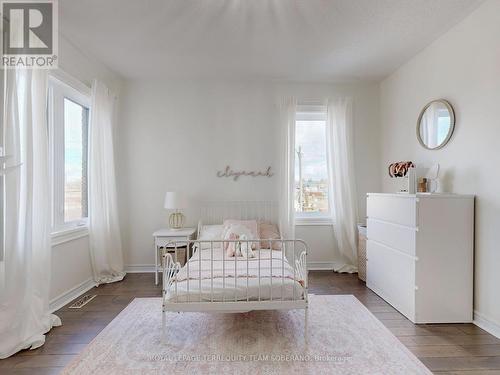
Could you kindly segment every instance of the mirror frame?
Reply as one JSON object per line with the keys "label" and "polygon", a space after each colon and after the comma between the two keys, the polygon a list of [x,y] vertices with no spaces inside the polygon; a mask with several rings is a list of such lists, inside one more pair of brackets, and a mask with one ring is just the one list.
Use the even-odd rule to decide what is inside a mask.
{"label": "mirror frame", "polygon": [[[454,132],[455,126],[455,113],[453,107],[447,100],[443,99],[436,99],[438,100],[433,100],[424,106],[420,113],[417,121],[417,125],[416,132],[417,138],[421,146],[428,150],[437,150],[443,148],[450,140]],[[433,103],[440,103],[445,105],[448,110],[450,114],[450,127],[447,135],[443,142],[438,146],[433,148],[429,147],[425,144],[421,138],[420,133],[421,121],[423,116],[425,112]]]}

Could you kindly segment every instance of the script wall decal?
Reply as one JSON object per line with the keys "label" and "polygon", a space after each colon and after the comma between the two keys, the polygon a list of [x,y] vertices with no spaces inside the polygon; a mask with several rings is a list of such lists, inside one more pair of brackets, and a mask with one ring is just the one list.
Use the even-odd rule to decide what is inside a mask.
{"label": "script wall decal", "polygon": [[229,165],[222,171],[217,171],[217,177],[222,178],[232,178],[236,182],[241,176],[260,177],[266,177],[271,178],[274,174],[272,170],[270,165],[266,170],[262,171],[234,171]]}

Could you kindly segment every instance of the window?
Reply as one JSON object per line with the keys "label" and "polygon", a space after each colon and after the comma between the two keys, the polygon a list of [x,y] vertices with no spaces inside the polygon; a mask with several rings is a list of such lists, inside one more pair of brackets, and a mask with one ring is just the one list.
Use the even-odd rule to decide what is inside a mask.
{"label": "window", "polygon": [[326,106],[320,105],[299,105],[296,113],[295,152],[295,209],[297,221],[331,221],[331,200],[329,196],[329,181],[327,143],[327,114]]}
{"label": "window", "polygon": [[49,125],[53,208],[52,213],[52,223],[53,233],[86,226],[88,221],[87,161],[88,149],[88,134],[90,99],[88,95],[82,93],[59,80],[51,77],[49,85],[49,105],[48,109]]}

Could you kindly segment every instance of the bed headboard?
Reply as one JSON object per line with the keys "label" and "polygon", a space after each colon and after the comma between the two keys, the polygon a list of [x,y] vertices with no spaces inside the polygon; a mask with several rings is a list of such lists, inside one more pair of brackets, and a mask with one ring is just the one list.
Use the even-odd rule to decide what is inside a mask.
{"label": "bed headboard", "polygon": [[275,223],[278,223],[279,215],[277,202],[273,201],[212,201],[208,202],[202,202],[200,206],[200,221],[204,224],[222,224],[225,219],[249,220],[253,219]]}

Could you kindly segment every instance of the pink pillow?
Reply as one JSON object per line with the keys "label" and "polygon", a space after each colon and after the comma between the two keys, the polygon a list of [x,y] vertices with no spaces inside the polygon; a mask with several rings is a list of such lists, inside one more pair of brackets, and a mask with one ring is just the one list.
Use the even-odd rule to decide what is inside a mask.
{"label": "pink pillow", "polygon": [[[259,239],[280,239],[280,234],[278,228],[276,224],[267,223],[263,222],[259,222]],[[271,241],[271,246],[273,250],[281,250],[282,245],[281,242],[275,241]],[[259,246],[263,249],[270,249],[270,241],[261,241]]]}

